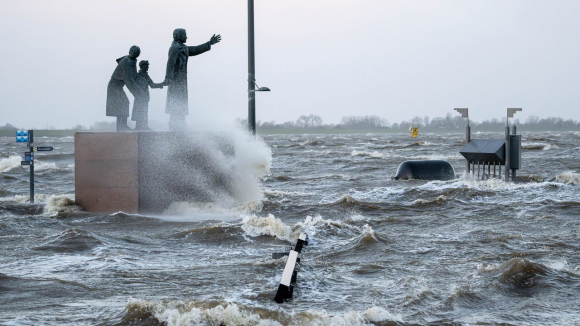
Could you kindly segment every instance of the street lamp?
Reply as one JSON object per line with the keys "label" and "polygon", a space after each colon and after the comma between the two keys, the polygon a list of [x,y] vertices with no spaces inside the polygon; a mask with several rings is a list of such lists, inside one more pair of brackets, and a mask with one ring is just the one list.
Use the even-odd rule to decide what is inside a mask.
{"label": "street lamp", "polygon": [[[505,181],[509,183],[510,175],[510,168],[512,171],[512,180],[516,182],[516,169],[520,169],[517,167],[512,169],[512,165],[519,165],[520,158],[518,159],[517,164],[513,164],[511,161],[512,152],[511,148],[512,144],[511,143],[512,139],[516,134],[516,127],[514,123],[513,128],[513,135],[510,135],[509,118],[513,118],[513,115],[517,112],[522,110],[522,108],[507,108],[507,114],[505,132],[505,140],[506,156],[505,160],[506,164],[505,171],[506,171],[505,176]],[[520,148],[516,148],[518,154],[521,155],[521,143],[519,146]]]}
{"label": "street lamp", "polygon": [[248,0],[248,97],[249,95],[248,104],[248,128],[255,136],[256,130],[255,107],[255,91],[270,91],[269,87],[257,87],[255,76],[255,64],[254,41],[254,0]]}
{"label": "street lamp", "polygon": [[[468,108],[456,108],[453,110],[456,110],[460,115],[461,113],[462,118],[466,118],[467,120],[466,133],[466,137],[465,141],[466,145],[470,142],[470,130],[468,114]],[[469,174],[470,170],[470,163],[468,160],[467,165],[467,171]]]}

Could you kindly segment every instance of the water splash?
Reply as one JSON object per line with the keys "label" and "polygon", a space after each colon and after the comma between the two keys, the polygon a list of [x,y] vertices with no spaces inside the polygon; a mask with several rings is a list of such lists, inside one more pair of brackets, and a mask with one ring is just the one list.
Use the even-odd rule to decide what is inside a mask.
{"label": "water splash", "polygon": [[0,159],[0,172],[7,172],[17,167],[20,167],[21,165],[22,158],[19,156],[11,156],[7,158]]}

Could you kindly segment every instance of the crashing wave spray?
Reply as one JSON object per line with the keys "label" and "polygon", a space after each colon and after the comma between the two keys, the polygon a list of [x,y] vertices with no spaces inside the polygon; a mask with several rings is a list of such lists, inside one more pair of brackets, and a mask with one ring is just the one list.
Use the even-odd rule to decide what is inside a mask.
{"label": "crashing wave spray", "polygon": [[[155,196],[171,193],[171,204],[164,210],[164,214],[177,215],[187,215],[201,212],[223,214],[225,209],[233,209],[237,212],[244,207],[250,210],[257,207],[256,203],[263,199],[263,194],[260,186],[261,178],[269,173],[271,164],[271,151],[261,138],[253,136],[239,127],[222,127],[216,129],[229,131],[214,131],[192,132],[188,134],[186,140],[177,140],[169,144],[162,144],[155,141],[152,145],[157,156],[156,165],[151,168],[162,177],[155,180]],[[183,155],[177,162],[180,166],[167,167],[166,164]],[[169,174],[165,173],[168,170],[181,172]],[[187,143],[187,148],[181,147]]]}

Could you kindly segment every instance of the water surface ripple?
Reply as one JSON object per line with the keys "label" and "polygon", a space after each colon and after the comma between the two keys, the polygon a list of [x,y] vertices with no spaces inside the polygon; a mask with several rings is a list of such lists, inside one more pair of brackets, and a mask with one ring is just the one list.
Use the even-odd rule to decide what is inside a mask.
{"label": "water surface ripple", "polygon": [[[269,135],[262,137],[272,151],[272,167],[262,182],[263,201],[239,208],[209,205],[162,216],[87,213],[74,206],[74,145],[70,137],[42,139],[58,149],[48,155],[37,155],[37,205],[28,204],[28,170],[19,166],[24,148],[5,137],[0,143],[0,325],[498,325],[580,325],[579,301],[580,281],[579,235],[580,133],[524,133],[522,167],[518,184],[507,184],[499,180],[480,181],[464,174],[465,162],[459,154],[464,135],[458,134],[422,134],[415,140],[404,134],[309,135]],[[285,259],[271,260],[271,253],[293,244],[302,228],[310,234],[311,243],[304,251],[294,300],[278,306],[273,299]],[[399,163],[412,159],[445,159],[453,165],[458,178],[450,181],[392,181]],[[502,138],[502,133],[481,133],[471,138]]]}

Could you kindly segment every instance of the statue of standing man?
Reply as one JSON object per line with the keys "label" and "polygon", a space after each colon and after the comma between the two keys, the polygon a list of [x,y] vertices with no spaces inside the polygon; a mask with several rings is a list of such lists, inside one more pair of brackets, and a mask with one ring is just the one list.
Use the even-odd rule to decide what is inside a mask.
{"label": "statue of standing man", "polygon": [[221,36],[214,34],[209,41],[197,46],[188,46],[184,44],[187,38],[185,29],[179,28],[174,30],[173,35],[174,40],[169,49],[166,73],[164,84],[168,85],[166,108],[166,112],[170,115],[169,130],[184,130],[187,128],[185,119],[188,112],[187,64],[189,56],[194,56],[211,50],[211,45],[221,42]]}

